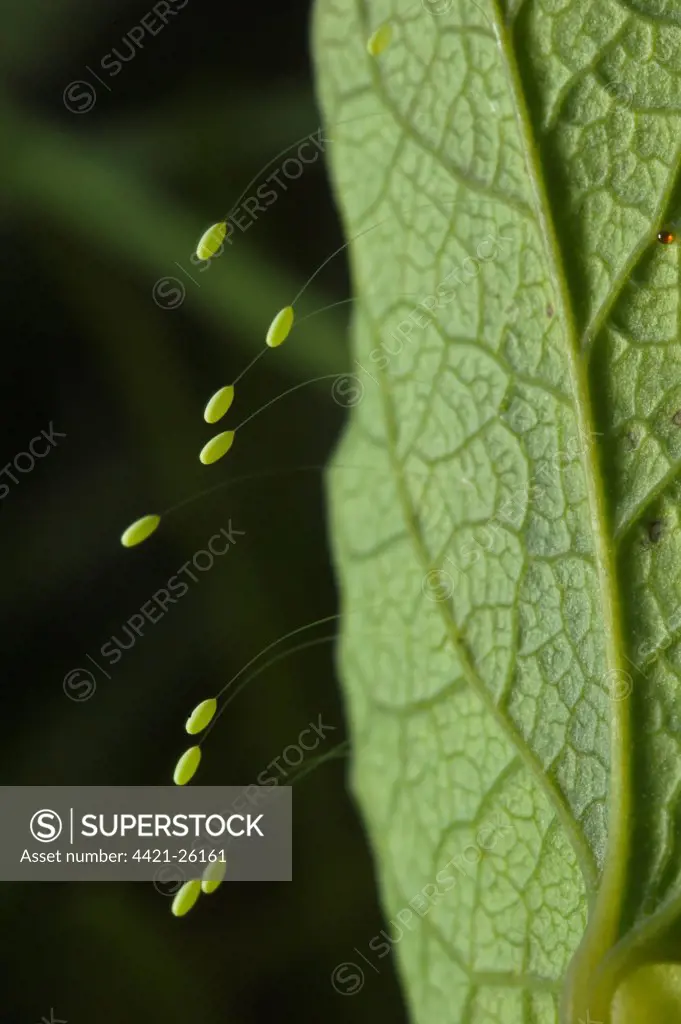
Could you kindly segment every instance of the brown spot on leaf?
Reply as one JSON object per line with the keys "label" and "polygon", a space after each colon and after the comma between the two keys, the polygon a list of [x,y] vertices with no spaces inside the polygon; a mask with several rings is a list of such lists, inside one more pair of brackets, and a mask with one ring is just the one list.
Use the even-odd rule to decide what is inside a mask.
{"label": "brown spot on leaf", "polygon": [[546,307],[546,314],[548,318],[552,318],[554,315],[555,310],[552,304],[548,303]]}
{"label": "brown spot on leaf", "polygon": [[673,415],[672,420],[673,423],[678,426],[681,426],[681,409],[680,409]]}

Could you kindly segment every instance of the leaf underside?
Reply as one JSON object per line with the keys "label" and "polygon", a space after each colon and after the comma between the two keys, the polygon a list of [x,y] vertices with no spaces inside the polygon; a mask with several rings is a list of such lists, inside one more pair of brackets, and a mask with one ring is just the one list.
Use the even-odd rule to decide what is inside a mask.
{"label": "leaf underside", "polygon": [[[681,441],[681,347],[678,342],[678,243],[660,244],[656,234],[681,219],[681,7],[673,0],[525,0],[504,7],[490,0],[318,0],[313,28],[318,87],[328,137],[331,174],[350,247],[354,294],[354,371],[363,387],[328,478],[332,529],[344,615],[340,660],[354,745],[353,786],[371,838],[390,940],[367,955],[395,955],[412,1019],[419,1024],[577,1024],[681,1019],[679,912],[681,905],[681,544],[679,517]],[[394,26],[391,46],[376,59],[366,53],[367,38],[386,19]]]}

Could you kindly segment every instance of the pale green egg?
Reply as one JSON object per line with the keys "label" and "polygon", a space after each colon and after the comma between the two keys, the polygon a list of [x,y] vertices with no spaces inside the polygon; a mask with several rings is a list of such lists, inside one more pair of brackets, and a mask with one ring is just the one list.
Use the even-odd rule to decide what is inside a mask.
{"label": "pale green egg", "polygon": [[201,892],[201,882],[198,880],[192,880],[183,884],[174,897],[171,909],[173,915],[179,917],[184,916],[195,904]]}
{"label": "pale green egg", "polygon": [[194,735],[204,730],[210,722],[214,716],[217,708],[217,701],[214,697],[203,701],[195,707],[187,720],[185,728],[187,733]]}
{"label": "pale green egg", "polygon": [[202,449],[199,455],[199,459],[205,466],[214,463],[220,459],[229,451],[232,446],[235,434],[235,431],[225,431],[213,437]]}
{"label": "pale green egg", "polygon": [[160,522],[160,516],[156,515],[147,515],[135,521],[125,530],[121,536],[121,542],[124,547],[132,547],[138,545],[148,538],[157,528]]}
{"label": "pale green egg", "polygon": [[199,746],[193,746],[185,751],[179,759],[176,765],[173,776],[174,783],[179,786],[187,784],[193,777],[199,765],[201,758],[201,750]]}
{"label": "pale green egg", "polygon": [[204,420],[208,423],[213,424],[219,421],[227,412],[233,403],[235,391],[233,385],[223,387],[215,392],[206,405],[204,413]]}
{"label": "pale green egg", "polygon": [[226,222],[218,222],[205,231],[197,245],[196,252],[197,257],[202,260],[209,260],[214,256],[220,248],[224,240],[226,233]]}
{"label": "pale green egg", "polygon": [[290,305],[281,309],[274,318],[268,330],[266,338],[266,344],[271,348],[277,347],[285,341],[289,334],[293,325],[294,317],[294,310]]}
{"label": "pale green egg", "polygon": [[367,51],[370,56],[377,57],[383,53],[391,43],[393,35],[393,28],[390,22],[385,22],[370,36],[367,42]]}
{"label": "pale green egg", "polygon": [[201,882],[201,888],[204,894],[211,894],[217,889],[224,879],[227,865],[225,861],[217,861],[209,864],[204,871]]}

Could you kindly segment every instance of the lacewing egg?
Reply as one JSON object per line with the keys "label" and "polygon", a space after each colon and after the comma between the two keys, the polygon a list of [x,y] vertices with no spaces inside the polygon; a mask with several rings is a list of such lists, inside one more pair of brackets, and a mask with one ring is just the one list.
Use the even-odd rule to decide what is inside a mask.
{"label": "lacewing egg", "polygon": [[200,461],[205,465],[209,465],[216,462],[226,454],[230,449],[233,443],[235,431],[226,431],[216,435],[204,445],[199,455]]}
{"label": "lacewing egg", "polygon": [[121,536],[121,544],[125,547],[132,547],[141,543],[149,537],[157,528],[160,522],[160,516],[156,515],[147,515],[134,522],[125,530]]}
{"label": "lacewing egg", "polygon": [[393,29],[389,21],[381,25],[369,38],[367,42],[367,51],[371,57],[378,57],[385,51],[392,41]]}
{"label": "lacewing egg", "polygon": [[664,245],[668,245],[672,243],[675,239],[675,235],[670,231],[666,230],[662,230],[658,233],[657,238],[660,243]]}
{"label": "lacewing egg", "polygon": [[217,700],[213,697],[202,702],[195,707],[187,720],[185,727],[188,734],[194,735],[204,730],[208,725],[214,716],[217,708]]}
{"label": "lacewing egg", "polygon": [[234,387],[230,385],[222,388],[215,392],[206,405],[204,413],[204,421],[210,424],[213,424],[219,421],[226,413],[232,405],[234,398]]}
{"label": "lacewing egg", "polygon": [[205,231],[197,244],[196,253],[197,257],[202,260],[210,260],[217,252],[221,246],[226,234],[226,222],[218,222]]}
{"label": "lacewing egg", "polygon": [[204,871],[201,882],[201,888],[204,894],[211,894],[217,889],[225,877],[227,864],[226,861],[222,861],[218,860],[209,864]]}
{"label": "lacewing egg", "polygon": [[293,325],[294,317],[294,309],[290,306],[285,307],[276,314],[268,330],[266,338],[266,344],[271,348],[277,347],[285,341],[289,334]]}
{"label": "lacewing egg", "polygon": [[173,915],[179,917],[184,916],[195,904],[201,892],[201,882],[198,880],[192,880],[183,884],[174,897],[171,909]]}
{"label": "lacewing egg", "polygon": [[194,775],[199,765],[201,758],[201,750],[199,746],[193,746],[185,751],[179,759],[176,765],[173,776],[173,780],[176,785],[184,785],[189,782]]}

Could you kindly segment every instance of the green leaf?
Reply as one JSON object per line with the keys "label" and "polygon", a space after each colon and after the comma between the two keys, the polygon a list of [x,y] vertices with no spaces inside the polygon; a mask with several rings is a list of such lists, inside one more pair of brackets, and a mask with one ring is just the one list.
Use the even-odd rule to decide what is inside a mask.
{"label": "green leaf", "polygon": [[[354,744],[352,783],[373,844],[390,942],[364,944],[370,961],[394,952],[413,1020],[423,1024],[579,1024],[681,1020],[681,645],[681,546],[679,522],[681,431],[678,325],[678,244],[660,245],[656,233],[679,216],[681,15],[673,2],[592,0],[497,1],[318,0],[314,28],[319,91],[329,137],[331,174],[348,237],[379,224],[352,242],[355,371],[363,386],[330,474],[332,529],[345,617],[340,659]],[[385,19],[393,21],[393,42],[377,60],[366,54],[366,40]]]}

